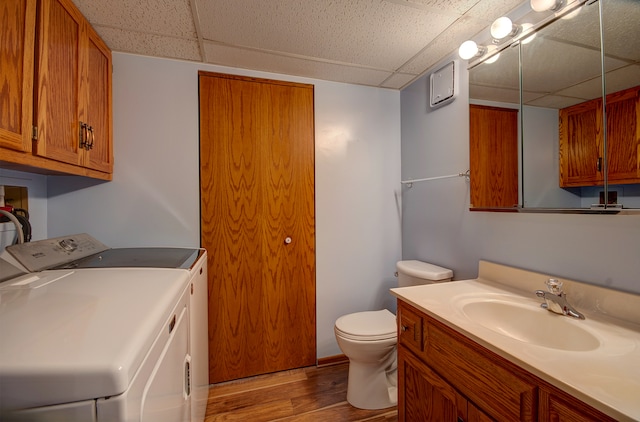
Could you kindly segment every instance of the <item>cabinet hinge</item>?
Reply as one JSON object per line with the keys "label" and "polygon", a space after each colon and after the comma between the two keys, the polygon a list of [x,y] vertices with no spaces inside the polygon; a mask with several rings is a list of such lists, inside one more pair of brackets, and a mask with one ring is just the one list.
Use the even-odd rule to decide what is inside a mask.
{"label": "cabinet hinge", "polygon": [[32,126],[32,139],[33,141],[37,141],[38,139],[38,128],[36,126]]}

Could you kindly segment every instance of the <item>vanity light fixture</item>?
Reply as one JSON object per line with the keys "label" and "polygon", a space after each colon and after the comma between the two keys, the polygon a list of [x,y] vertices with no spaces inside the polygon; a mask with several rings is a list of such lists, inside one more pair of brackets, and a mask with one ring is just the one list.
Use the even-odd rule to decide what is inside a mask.
{"label": "vanity light fixture", "polygon": [[459,48],[458,53],[460,57],[465,60],[471,59],[477,57],[479,57],[483,55],[487,52],[487,48],[483,46],[478,46],[478,44],[472,40],[468,40],[463,42]]}
{"label": "vanity light fixture", "polygon": [[565,0],[530,0],[530,4],[532,9],[537,12],[542,12],[550,10],[553,11],[557,11],[561,9],[565,4]]}
{"label": "vanity light fixture", "polygon": [[[534,40],[536,38],[537,32],[533,32],[533,33],[529,35],[524,37],[521,42],[523,44],[527,44]],[[534,26],[530,23],[524,23],[520,26],[522,27],[522,31],[523,33],[527,31]]]}
{"label": "vanity light fixture", "polygon": [[521,31],[522,27],[513,23],[510,18],[504,16],[495,20],[491,26],[490,31],[491,35],[494,39],[494,43],[498,43],[499,41],[507,37],[513,37]]}

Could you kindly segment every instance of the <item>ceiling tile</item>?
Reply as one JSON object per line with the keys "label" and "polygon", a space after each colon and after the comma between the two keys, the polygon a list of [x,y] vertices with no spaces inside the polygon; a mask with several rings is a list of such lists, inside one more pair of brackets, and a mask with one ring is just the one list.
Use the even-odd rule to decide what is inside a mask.
{"label": "ceiling tile", "polygon": [[441,33],[437,38],[411,60],[399,69],[403,72],[412,73],[421,73],[430,68],[446,57],[450,55],[455,51],[461,43],[470,38],[486,27],[486,23],[484,21],[469,17],[463,17],[454,24]]}
{"label": "ceiling tile", "polygon": [[142,33],[106,27],[95,26],[95,29],[112,50],[159,57],[164,57],[195,61],[201,61],[202,59],[197,41]]}
{"label": "ceiling tile", "polygon": [[97,25],[163,35],[192,38],[197,37],[189,0],[73,0],[83,14],[93,25]]}
{"label": "ceiling tile", "polygon": [[415,79],[417,75],[412,74],[400,73],[395,73],[385,80],[380,86],[386,88],[396,89],[400,89],[407,85]]}
{"label": "ceiling tile", "polygon": [[374,69],[349,66],[340,64],[316,61],[255,50],[251,50],[205,42],[204,46],[208,63],[234,67],[264,71],[339,82],[377,86],[390,76],[392,72],[387,72]]}
{"label": "ceiling tile", "polygon": [[257,2],[250,0],[220,0],[216,1],[196,0],[201,22],[207,23],[202,29],[202,35],[205,39],[225,44],[313,57],[321,59],[354,64],[388,70],[395,70],[422,49],[424,45],[455,21],[455,17],[416,9],[389,2],[365,0],[340,1],[322,0],[303,2],[296,0],[277,0],[266,2]]}
{"label": "ceiling tile", "polygon": [[525,2],[521,0],[492,0],[490,1],[478,1],[474,7],[470,9],[467,15],[477,18],[486,20],[488,24],[490,24],[499,17],[503,16]]}

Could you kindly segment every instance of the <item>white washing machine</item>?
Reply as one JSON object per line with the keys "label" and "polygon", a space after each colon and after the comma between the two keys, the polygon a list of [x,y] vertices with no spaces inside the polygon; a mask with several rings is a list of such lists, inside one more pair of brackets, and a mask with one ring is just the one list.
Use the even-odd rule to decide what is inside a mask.
{"label": "white washing machine", "polygon": [[0,420],[85,421],[204,421],[208,389],[208,360],[206,251],[199,249],[173,248],[145,248],[109,249],[87,235],[81,234],[8,247],[0,263],[0,274],[9,278],[0,283]]}

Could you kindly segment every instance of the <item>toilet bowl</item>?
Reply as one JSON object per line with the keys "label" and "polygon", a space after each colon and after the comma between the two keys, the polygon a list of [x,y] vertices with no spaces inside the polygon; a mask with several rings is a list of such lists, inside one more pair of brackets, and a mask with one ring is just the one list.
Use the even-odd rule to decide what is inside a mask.
{"label": "toilet bowl", "polygon": [[396,349],[397,341],[396,318],[390,311],[385,309],[377,311],[369,311],[350,314],[340,317],[336,322],[334,330],[339,347],[349,359],[349,367],[347,397],[347,401],[355,407],[363,409],[380,409],[396,405],[397,401]]}
{"label": "toilet bowl", "polygon": [[[337,343],[344,354],[349,360],[349,368],[347,394],[347,401],[354,407],[364,409],[381,409],[397,405],[397,328],[395,315],[388,310],[384,310],[359,312],[345,315],[337,319],[334,328]],[[415,260],[397,262],[397,274],[399,287],[450,281],[453,275],[452,270]]]}

